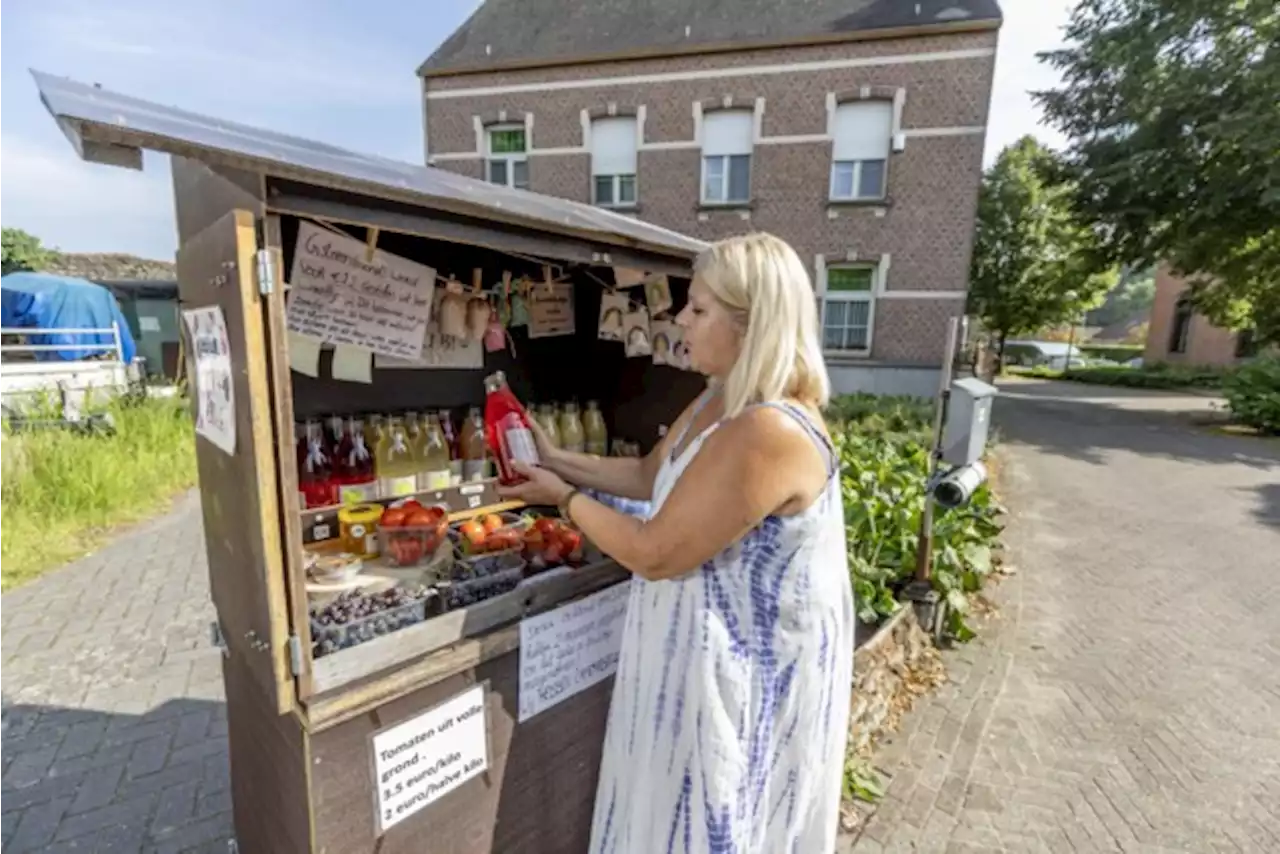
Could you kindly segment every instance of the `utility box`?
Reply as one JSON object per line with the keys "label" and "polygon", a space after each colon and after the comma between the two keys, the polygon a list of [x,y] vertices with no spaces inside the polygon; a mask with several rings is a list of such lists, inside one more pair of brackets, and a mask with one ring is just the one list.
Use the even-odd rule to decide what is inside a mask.
{"label": "utility box", "polygon": [[969,377],[955,381],[951,386],[946,422],[943,429],[942,459],[945,463],[955,466],[968,466],[980,460],[984,453],[988,436],[992,403],[998,391],[995,387],[976,378]]}

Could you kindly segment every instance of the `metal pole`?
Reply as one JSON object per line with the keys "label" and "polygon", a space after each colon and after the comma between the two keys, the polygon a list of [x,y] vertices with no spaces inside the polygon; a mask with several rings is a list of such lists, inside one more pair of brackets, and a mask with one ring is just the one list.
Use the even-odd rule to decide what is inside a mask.
{"label": "metal pole", "polygon": [[[948,320],[946,339],[946,348],[940,375],[939,391],[935,408],[928,476],[930,483],[936,475],[942,451],[942,433],[949,400],[960,318],[953,317]],[[930,576],[931,564],[934,506],[932,496],[926,496],[918,537],[915,579],[926,583]]]}
{"label": "metal pole", "polygon": [[114,343],[114,347],[117,357],[117,361],[123,364],[123,355],[122,344],[118,321],[112,321],[112,328]]}
{"label": "metal pole", "polygon": [[1068,349],[1065,358],[1063,376],[1069,375],[1071,367],[1072,354],[1074,349],[1074,344],[1076,329],[1075,319],[1073,316],[1069,332]]}

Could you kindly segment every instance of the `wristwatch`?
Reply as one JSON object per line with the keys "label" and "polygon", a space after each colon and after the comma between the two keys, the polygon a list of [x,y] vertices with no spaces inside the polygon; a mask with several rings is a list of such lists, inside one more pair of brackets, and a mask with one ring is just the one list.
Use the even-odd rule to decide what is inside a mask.
{"label": "wristwatch", "polygon": [[573,498],[581,492],[576,488],[571,488],[560,500],[557,505],[561,518],[567,521],[572,521],[569,510],[570,504]]}

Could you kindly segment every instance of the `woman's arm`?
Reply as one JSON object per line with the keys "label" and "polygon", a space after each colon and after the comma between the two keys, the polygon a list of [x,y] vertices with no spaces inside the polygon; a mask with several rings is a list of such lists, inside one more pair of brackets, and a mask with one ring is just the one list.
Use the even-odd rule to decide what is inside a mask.
{"label": "woman's arm", "polygon": [[649,580],[670,579],[686,575],[741,538],[770,514],[809,503],[826,482],[826,466],[818,449],[794,419],[768,406],[749,411],[722,426],[706,440],[655,517],[646,522],[624,515],[585,496],[572,496],[568,515],[588,539],[624,567]]}

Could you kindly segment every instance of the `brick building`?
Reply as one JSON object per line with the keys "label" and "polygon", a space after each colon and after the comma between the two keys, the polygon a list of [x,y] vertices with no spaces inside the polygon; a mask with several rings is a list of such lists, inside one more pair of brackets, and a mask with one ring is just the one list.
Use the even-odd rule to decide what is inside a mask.
{"label": "brick building", "polygon": [[1188,286],[1186,281],[1172,274],[1166,266],[1160,264],[1155,277],[1155,292],[1150,312],[1148,333],[1143,356],[1145,364],[1167,363],[1193,365],[1231,365],[1256,353],[1249,331],[1236,332],[1213,325],[1206,317],[1193,311],[1183,296]]}
{"label": "brick building", "polygon": [[996,0],[810,0],[804,3],[749,0],[680,4],[670,0],[611,0],[582,4],[559,0],[488,0],[421,66],[427,162],[463,174],[634,213],[646,220],[708,240],[752,230],[772,231],[790,242],[809,266],[820,301],[829,366],[836,389],[933,394],[942,355],[946,318],[963,312],[1000,15]]}

